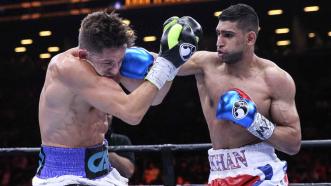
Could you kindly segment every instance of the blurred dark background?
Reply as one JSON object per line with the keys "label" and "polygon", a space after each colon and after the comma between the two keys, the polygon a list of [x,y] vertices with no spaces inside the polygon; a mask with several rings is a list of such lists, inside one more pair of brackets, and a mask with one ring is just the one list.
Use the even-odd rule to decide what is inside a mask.
{"label": "blurred dark background", "polygon": [[[243,3],[251,5],[258,13],[261,27],[256,49],[258,55],[273,61],[291,75],[295,81],[297,89],[296,102],[301,121],[303,140],[322,139],[330,139],[331,124],[331,23],[330,25],[331,9],[328,5],[328,0],[269,0],[265,1],[243,0],[145,0],[138,1],[132,0],[53,0],[45,1],[1,0],[0,5],[0,39],[1,43],[0,58],[0,79],[1,83],[0,94],[0,147],[38,147],[41,143],[38,124],[38,101],[48,63],[54,55],[77,45],[78,30],[82,19],[87,13],[113,6],[121,16],[130,22],[138,37],[136,45],[157,52],[163,21],[172,16],[191,16],[201,23],[204,30],[204,36],[199,45],[199,50],[216,51],[216,37],[215,30],[218,20],[215,14],[232,4]],[[138,126],[131,126],[117,119],[113,121],[113,130],[126,135],[131,139],[133,144],[168,144],[210,143],[209,136],[199,100],[194,77],[177,77],[171,89],[161,106],[152,107]],[[331,170],[330,149],[304,149],[298,154],[292,157],[279,153],[280,157],[289,162],[289,178],[291,182],[331,182]],[[0,185],[29,185],[37,165],[37,155],[19,155],[15,156],[0,156]],[[209,167],[206,152],[191,152],[189,153],[176,153],[175,171],[178,184],[191,183],[203,183],[207,181]],[[160,161],[160,154],[137,154],[137,171],[129,183],[136,184],[162,184],[162,167]],[[148,42],[143,40],[147,36],[155,36],[156,40]],[[271,10],[282,10],[281,14],[269,15]],[[52,35],[40,36],[47,33]]]}

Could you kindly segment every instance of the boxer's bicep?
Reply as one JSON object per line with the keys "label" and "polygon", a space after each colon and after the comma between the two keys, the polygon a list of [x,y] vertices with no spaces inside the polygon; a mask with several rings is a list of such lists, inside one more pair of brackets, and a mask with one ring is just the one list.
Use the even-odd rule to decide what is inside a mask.
{"label": "boxer's bicep", "polygon": [[271,114],[273,122],[277,124],[277,125],[293,127],[298,128],[299,126],[299,119],[296,107],[294,101],[288,101],[280,99],[277,99],[273,101],[271,107]]}
{"label": "boxer's bicep", "polygon": [[273,78],[273,82],[270,84],[272,95],[272,99],[270,111],[272,121],[276,126],[274,130],[273,135],[269,138],[269,142],[274,145],[277,150],[281,151],[290,155],[294,155],[300,150],[301,138],[301,133],[300,122],[299,118],[295,104],[295,87],[294,82],[287,73],[283,73],[287,75],[272,74]]}
{"label": "boxer's bicep", "polygon": [[300,122],[295,102],[295,85],[293,80],[286,72],[285,75],[283,75],[279,78],[276,79],[276,86],[273,86],[273,94],[274,94],[271,105],[271,113],[272,119],[277,125],[286,126],[290,127],[297,131],[301,130],[300,129]]}
{"label": "boxer's bicep", "polygon": [[95,76],[95,78],[90,77],[83,82],[80,86],[76,86],[74,90],[81,97],[88,103],[92,106],[101,111],[107,113],[116,117],[120,119],[129,124],[135,125],[139,124],[152,102],[155,96],[158,91],[157,87],[151,83],[146,81],[130,94],[126,94],[117,82],[111,79],[105,77]]}
{"label": "boxer's bicep", "polygon": [[299,152],[300,149],[301,139],[302,138],[301,133],[300,121],[296,110],[294,101],[289,102],[288,100],[276,99],[272,104],[272,118],[276,126],[274,132],[272,136],[269,140],[270,143],[274,145],[277,150],[281,151],[290,155],[293,155]]}
{"label": "boxer's bicep", "polygon": [[124,106],[127,105],[128,99],[127,95],[119,85],[118,83],[111,79],[103,77],[98,77],[81,87],[77,88],[77,93],[83,97],[86,101],[94,107],[102,111],[121,118],[123,113],[125,113],[125,109]]}
{"label": "boxer's bicep", "polygon": [[137,87],[141,85],[145,80],[143,79],[134,79],[126,77],[121,76],[120,78],[120,82],[123,86],[126,89],[130,92],[134,91]]}
{"label": "boxer's bicep", "polygon": [[128,97],[118,83],[113,80],[109,78],[99,76],[87,68],[83,66],[77,65],[76,68],[65,69],[61,69],[61,77],[60,81],[73,92],[74,95],[82,98],[87,103],[101,111],[108,113],[117,117],[122,117],[122,114],[125,113],[125,108],[123,108],[123,105],[127,105]]}

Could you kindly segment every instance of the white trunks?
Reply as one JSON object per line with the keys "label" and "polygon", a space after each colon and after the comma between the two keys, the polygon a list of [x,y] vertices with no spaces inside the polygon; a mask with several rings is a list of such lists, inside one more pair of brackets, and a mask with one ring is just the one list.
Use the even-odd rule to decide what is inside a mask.
{"label": "white trunks", "polygon": [[112,168],[112,169],[106,176],[96,179],[93,180],[79,176],[69,175],[65,175],[57,177],[44,179],[38,178],[36,175],[32,180],[32,185],[35,186],[63,186],[73,184],[89,185],[96,186],[127,186],[128,184],[128,179],[124,177],[121,176],[118,171],[114,168]]}
{"label": "white trunks", "polygon": [[214,186],[232,185],[251,186],[288,186],[288,181],[286,172],[287,168],[287,164],[286,161],[282,161],[278,159],[274,149],[272,146],[266,143],[262,142],[262,143],[252,145],[248,145],[240,148],[230,149],[221,149],[215,150],[211,149],[208,151],[209,157],[210,168],[210,172],[208,184]]}

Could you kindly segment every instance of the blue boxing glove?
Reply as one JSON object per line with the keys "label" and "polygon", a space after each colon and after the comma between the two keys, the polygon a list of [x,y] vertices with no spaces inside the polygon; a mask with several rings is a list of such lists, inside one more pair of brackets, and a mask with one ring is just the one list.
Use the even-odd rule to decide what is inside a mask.
{"label": "blue boxing glove", "polygon": [[123,57],[122,65],[120,69],[120,73],[122,76],[131,78],[136,79],[144,79],[148,72],[150,67],[153,65],[154,57],[148,51],[143,48],[137,47],[126,48],[124,59]]}
{"label": "blue boxing glove", "polygon": [[275,126],[274,124],[258,112],[255,103],[251,100],[249,96],[241,90],[235,88],[224,93],[220,98],[218,104],[216,115],[217,119],[222,120],[226,120],[230,121],[247,129],[251,133],[255,136],[263,140],[269,139],[273,133]]}

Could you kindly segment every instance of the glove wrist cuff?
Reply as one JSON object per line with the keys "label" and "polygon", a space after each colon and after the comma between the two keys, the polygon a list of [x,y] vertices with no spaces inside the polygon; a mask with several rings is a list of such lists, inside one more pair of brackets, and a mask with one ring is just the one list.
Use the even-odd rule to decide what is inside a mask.
{"label": "glove wrist cuff", "polygon": [[154,64],[145,78],[147,80],[154,84],[158,89],[161,89],[167,80],[169,80],[173,75],[176,71],[176,67],[170,62],[166,59],[162,57],[157,57]]}
{"label": "glove wrist cuff", "polygon": [[253,123],[246,129],[255,136],[261,139],[261,140],[265,140],[269,139],[272,135],[275,128],[275,125],[270,121],[262,115],[260,113],[256,113]]}
{"label": "glove wrist cuff", "polygon": [[170,74],[169,79],[166,81],[173,81],[177,74],[180,68],[179,66],[178,68],[176,68],[174,72]]}

